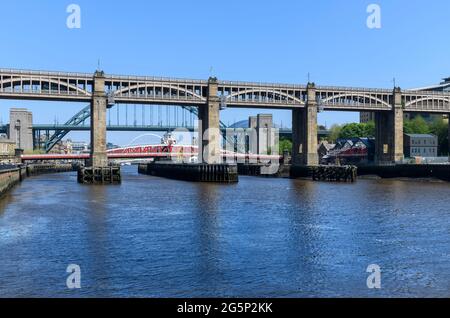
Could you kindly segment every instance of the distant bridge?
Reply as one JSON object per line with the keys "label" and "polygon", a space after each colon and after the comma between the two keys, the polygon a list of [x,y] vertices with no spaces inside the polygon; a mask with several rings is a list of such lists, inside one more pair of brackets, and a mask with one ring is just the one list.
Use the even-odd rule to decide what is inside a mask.
{"label": "distant bridge", "polygon": [[[317,113],[323,110],[363,112],[375,112],[376,144],[375,157],[377,162],[382,163],[400,162],[404,157],[403,150],[403,112],[414,112],[450,114],[450,92],[418,91],[403,91],[398,87],[391,89],[357,88],[350,87],[316,86],[313,82],[306,85],[260,83],[229,81],[223,81],[213,78],[206,80],[181,79],[154,77],[106,75],[103,71],[98,71],[94,74],[0,69],[0,99],[40,100],[90,103],[92,151],[92,166],[100,167],[107,164],[106,148],[107,109],[114,105],[129,104],[181,106],[196,114],[199,120],[203,123],[199,130],[199,138],[202,147],[208,146],[210,162],[214,162],[220,154],[220,138],[216,138],[217,131],[226,128],[220,121],[220,110],[228,107],[237,108],[287,109],[292,111],[293,164],[308,165],[318,165],[317,144]],[[54,145],[69,130],[57,130],[47,147]],[[74,127],[81,123],[65,123]]]}
{"label": "distant bridge", "polygon": [[[197,146],[189,146],[177,145],[173,146],[157,145],[149,145],[145,146],[133,146],[117,149],[108,150],[107,156],[109,160],[132,159],[153,159],[157,158],[172,159],[190,159],[199,155]],[[21,155],[22,161],[44,161],[65,160],[69,161],[82,160],[88,160],[91,156],[88,154],[46,154],[42,155]],[[221,156],[225,159],[241,160],[268,161],[270,162],[279,161],[282,157],[278,155],[264,155],[252,154],[238,153],[226,151],[222,151]]]}
{"label": "distant bridge", "polygon": [[[157,77],[129,76],[105,75],[104,87],[110,104],[140,104],[196,106],[207,104],[209,84],[207,80],[181,79]],[[4,69],[0,69],[0,98],[9,99],[49,100],[79,102],[91,102],[93,95],[94,80],[92,74]],[[217,81],[217,94],[223,105],[230,107],[286,109],[299,108],[304,108],[308,100],[307,85],[241,82],[237,81]],[[316,86],[315,95],[317,101],[324,110],[367,111],[384,111],[392,109],[393,99],[393,93],[391,89],[382,89],[324,86]],[[405,112],[423,112],[450,113],[450,92],[414,91],[405,91],[401,93]]]}

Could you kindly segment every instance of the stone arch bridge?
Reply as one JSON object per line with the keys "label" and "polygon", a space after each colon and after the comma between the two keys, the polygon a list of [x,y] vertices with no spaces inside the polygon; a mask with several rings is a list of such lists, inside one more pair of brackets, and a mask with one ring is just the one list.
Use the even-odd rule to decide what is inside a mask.
{"label": "stone arch bridge", "polygon": [[215,78],[204,80],[165,78],[157,77],[108,75],[100,70],[94,74],[0,69],[0,99],[60,101],[90,103],[91,123],[92,166],[107,166],[106,143],[106,109],[115,104],[134,104],[173,105],[197,108],[202,125],[200,132],[203,140],[202,147],[208,145],[208,162],[216,162],[220,154],[220,146],[219,137],[213,132],[220,129],[219,110],[224,107],[237,108],[290,109],[293,114],[293,138],[294,144],[293,159],[295,164],[306,165],[318,165],[317,146],[317,113],[321,110],[367,112],[376,112],[376,158],[379,163],[394,162],[403,159],[403,112],[412,112],[450,114],[450,93],[443,93],[427,91],[402,91],[399,87],[392,90],[386,89],[316,86],[312,83],[302,85],[221,81]]}

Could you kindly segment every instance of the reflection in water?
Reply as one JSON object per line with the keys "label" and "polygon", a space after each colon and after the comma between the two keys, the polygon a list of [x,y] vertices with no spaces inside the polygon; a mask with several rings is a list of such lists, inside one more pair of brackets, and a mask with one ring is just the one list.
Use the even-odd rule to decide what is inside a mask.
{"label": "reflection in water", "polygon": [[196,184],[196,197],[193,199],[197,201],[198,207],[194,210],[193,231],[194,238],[193,245],[197,248],[191,252],[197,254],[195,270],[196,270],[197,281],[209,286],[212,290],[216,288],[216,282],[220,280],[222,274],[220,270],[220,253],[219,249],[220,229],[218,223],[220,218],[219,197],[220,185]]}
{"label": "reflection in water", "polygon": [[[114,265],[109,263],[108,244],[108,237],[112,229],[108,228],[108,203],[111,199],[108,195],[108,188],[101,186],[84,186],[86,191],[87,206],[86,233],[86,247],[87,258],[90,262],[84,265],[86,272],[92,272],[98,278],[90,284],[92,291],[96,293],[101,292],[106,294],[106,296],[113,296],[109,291],[108,279],[114,271]],[[98,242],[106,242],[101,244]]]}
{"label": "reflection in water", "polygon": [[[314,183],[309,181],[243,177],[237,185],[214,185],[189,183],[138,175],[134,167],[124,170],[124,183],[120,186],[93,187],[77,185],[75,174],[51,175],[28,179],[0,201],[0,296],[16,296],[193,297],[266,297],[357,296],[450,296],[450,215],[447,208],[450,185],[446,183],[409,182],[390,180],[360,181],[355,184]],[[82,289],[74,292],[65,289],[66,269],[69,264],[79,264],[82,270]],[[367,266],[374,263],[381,265],[383,272],[383,289],[379,291],[367,290]]]}

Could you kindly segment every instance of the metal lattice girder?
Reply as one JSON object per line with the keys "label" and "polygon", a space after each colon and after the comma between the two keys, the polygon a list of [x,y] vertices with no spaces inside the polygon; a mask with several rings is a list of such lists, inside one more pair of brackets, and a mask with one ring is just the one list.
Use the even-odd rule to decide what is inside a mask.
{"label": "metal lattice girder", "polygon": [[[89,119],[91,114],[90,110],[90,106],[87,106],[65,123],[65,125],[72,126],[78,126],[82,124],[88,119]],[[50,139],[46,141],[45,146],[45,150],[47,153],[51,151],[55,145],[63,139],[70,131],[71,130],[57,130],[50,138]]]}
{"label": "metal lattice girder", "polygon": [[[90,119],[91,113],[90,106],[87,106],[84,108],[63,125],[63,127],[71,127],[82,126],[86,120]],[[45,142],[45,150],[48,154],[55,146],[59,142],[68,134],[70,133],[71,129],[67,128],[68,129],[62,129],[56,130],[54,134]],[[184,109],[196,116],[198,116],[198,108],[190,106],[180,106]],[[227,127],[224,123],[220,122],[220,128],[223,130],[227,128]]]}
{"label": "metal lattice girder", "polygon": [[[198,106],[207,104],[209,84],[208,80],[181,79],[154,77],[105,75],[105,91],[108,95],[110,100],[118,104],[141,104]],[[39,100],[48,100],[88,102],[92,99],[93,83],[93,74],[0,69],[0,98]],[[221,104],[230,107],[288,109],[304,107],[307,100],[309,86],[302,85],[260,83],[225,81],[218,81],[217,93],[221,100]],[[374,111],[392,110],[393,89],[387,89],[313,86],[318,103],[325,110]],[[406,112],[427,112],[450,113],[450,92],[435,92],[423,90],[421,91],[402,91],[402,101]]]}

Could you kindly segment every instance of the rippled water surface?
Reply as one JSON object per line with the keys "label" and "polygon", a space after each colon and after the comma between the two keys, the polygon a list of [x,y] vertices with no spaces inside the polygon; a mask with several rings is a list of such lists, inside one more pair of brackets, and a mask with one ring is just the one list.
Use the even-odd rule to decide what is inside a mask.
{"label": "rippled water surface", "polygon": [[[81,297],[206,297],[227,296],[250,297],[371,297],[450,296],[450,183],[361,180],[354,184],[328,184],[297,180],[242,177],[238,185],[217,185],[189,183],[138,175],[135,167],[124,170],[124,183],[120,186],[93,187],[78,185],[74,173],[44,176],[28,179],[0,201],[0,297],[46,296]],[[66,269],[69,264],[79,264],[82,272],[82,288],[74,292],[66,288]],[[382,290],[368,290],[366,268],[371,264],[378,264],[382,269]]]}

